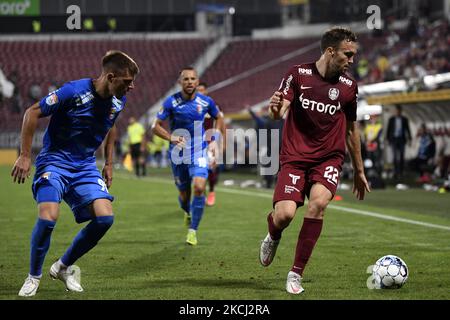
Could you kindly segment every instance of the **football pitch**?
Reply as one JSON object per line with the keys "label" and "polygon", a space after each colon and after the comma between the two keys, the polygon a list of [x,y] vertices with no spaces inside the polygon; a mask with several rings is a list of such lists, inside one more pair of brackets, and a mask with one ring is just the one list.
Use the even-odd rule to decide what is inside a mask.
{"label": "football pitch", "polygon": [[[44,264],[44,273],[38,294],[33,299],[78,299],[219,300],[252,300],[387,299],[391,300],[426,299],[450,300],[450,193],[442,194],[415,189],[400,191],[390,189],[371,192],[366,201],[358,202],[350,191],[339,191],[343,201],[333,201],[326,214],[323,231],[304,274],[304,293],[295,297],[285,292],[286,277],[293,261],[295,247],[304,209],[299,209],[297,216],[285,232],[272,265],[266,268],[260,266],[258,258],[260,242],[267,233],[266,216],[271,206],[272,190],[231,187],[224,187],[222,183],[228,176],[222,174],[216,193],[216,206],[206,208],[198,233],[199,244],[195,247],[185,245],[186,228],[183,223],[183,215],[178,206],[176,189],[168,170],[149,169],[150,177],[138,179],[126,171],[116,171],[111,192],[115,197],[113,204],[115,219],[114,225],[96,247],[76,263],[81,269],[81,282],[85,291],[81,293],[66,292],[61,281],[52,281],[48,275],[48,270],[53,262],[62,255],[76,234],[84,225],[77,225],[67,205],[62,204],[60,217],[52,236],[51,246]],[[31,194],[31,178],[23,185],[12,184],[9,166],[0,166],[2,185],[0,193],[0,226],[2,241],[0,248],[0,299],[19,299],[17,294],[28,272],[30,235],[37,216],[37,209]],[[388,254],[398,255],[407,263],[410,272],[408,280],[402,289],[395,290],[368,290],[366,283],[368,276],[366,269],[380,257]]]}

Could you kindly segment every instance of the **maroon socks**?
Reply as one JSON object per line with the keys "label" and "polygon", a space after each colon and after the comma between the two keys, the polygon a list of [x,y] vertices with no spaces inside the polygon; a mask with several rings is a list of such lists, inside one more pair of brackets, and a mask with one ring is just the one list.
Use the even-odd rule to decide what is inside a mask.
{"label": "maroon socks", "polygon": [[299,234],[296,250],[294,264],[291,270],[292,271],[302,275],[305,267],[312,253],[314,247],[320,235],[322,229],[323,221],[322,219],[318,219],[308,218],[305,217],[302,227]]}

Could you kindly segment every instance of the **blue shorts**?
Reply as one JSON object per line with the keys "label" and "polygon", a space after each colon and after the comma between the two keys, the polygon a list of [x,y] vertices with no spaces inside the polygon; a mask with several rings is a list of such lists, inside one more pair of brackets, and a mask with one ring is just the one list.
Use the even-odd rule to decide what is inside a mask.
{"label": "blue shorts", "polygon": [[113,201],[114,197],[110,195],[103,179],[99,172],[95,166],[88,169],[75,171],[61,168],[51,165],[36,169],[37,170],[33,180],[32,189],[34,198],[38,204],[42,202],[55,202],[60,203],[63,199],[70,207],[75,217],[76,222],[79,223],[92,219],[92,217],[87,206],[97,199],[106,199]]}
{"label": "blue shorts", "polygon": [[201,177],[207,179],[208,177],[208,167],[201,167],[196,164],[180,164],[176,165],[171,163],[173,175],[175,180],[175,183],[179,191],[186,191],[191,185],[193,177]]}

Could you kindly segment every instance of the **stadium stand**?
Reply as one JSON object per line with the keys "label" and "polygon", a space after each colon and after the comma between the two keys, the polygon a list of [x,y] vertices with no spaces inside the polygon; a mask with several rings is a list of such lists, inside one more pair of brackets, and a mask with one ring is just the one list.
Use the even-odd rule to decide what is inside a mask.
{"label": "stadium stand", "polygon": [[[50,85],[60,85],[69,80],[87,77],[96,77],[100,72],[98,65],[99,59],[109,50],[114,49],[123,50],[136,59],[142,71],[137,80],[137,84],[133,94],[130,94],[127,106],[118,124],[119,130],[123,131],[126,125],[126,119],[131,115],[140,116],[172,85],[178,74],[180,68],[193,62],[206,48],[211,41],[206,39],[157,40],[69,40],[62,41],[56,40],[34,41],[0,41],[0,64],[7,77],[13,74],[17,75],[16,83],[21,101],[19,109],[13,107],[14,99],[5,99],[0,110],[0,125],[2,131],[17,130],[20,126],[24,110],[34,102],[28,95],[31,85],[36,84],[40,85],[43,96],[47,93]],[[46,122],[40,122],[40,128],[44,127]]]}

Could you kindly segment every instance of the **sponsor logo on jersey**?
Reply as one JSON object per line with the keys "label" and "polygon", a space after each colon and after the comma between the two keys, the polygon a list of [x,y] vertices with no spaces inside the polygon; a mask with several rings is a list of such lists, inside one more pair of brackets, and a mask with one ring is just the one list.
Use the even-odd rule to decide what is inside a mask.
{"label": "sponsor logo on jersey", "polygon": [[353,81],[343,76],[340,76],[339,79],[339,81],[350,87],[352,86],[353,82]]}
{"label": "sponsor logo on jersey", "polygon": [[335,88],[330,88],[328,94],[330,99],[334,101],[335,99],[336,101],[339,96],[339,89]]}
{"label": "sponsor logo on jersey", "polygon": [[295,191],[298,192],[300,192],[300,190],[293,186],[285,185],[285,189],[284,193],[289,194],[290,194]]}
{"label": "sponsor logo on jersey", "polygon": [[87,92],[87,93],[80,95],[78,99],[76,101],[76,105],[79,106],[85,104],[90,101],[94,99],[94,95],[90,92]]}
{"label": "sponsor logo on jersey", "polygon": [[292,180],[292,184],[293,184],[295,185],[300,178],[301,177],[293,174],[290,174],[289,172],[289,176]]}
{"label": "sponsor logo on jersey", "polygon": [[283,91],[283,94],[286,95],[288,94],[288,91],[290,87],[291,82],[293,78],[292,74],[290,74],[285,83]]}
{"label": "sponsor logo on jersey", "polygon": [[301,90],[305,90],[310,89],[313,87],[305,86],[301,85]]}
{"label": "sponsor logo on jersey", "polygon": [[312,69],[300,68],[298,68],[298,70],[299,74],[306,75],[312,75]]}
{"label": "sponsor logo on jersey", "polygon": [[57,93],[53,93],[51,94],[47,97],[45,103],[46,101],[46,104],[50,106],[56,104],[58,101],[58,96],[55,94]]}
{"label": "sponsor logo on jersey", "polygon": [[303,98],[303,92],[299,98],[300,103],[301,101],[301,106],[305,109],[309,109],[312,111],[316,111],[322,113],[327,113],[331,115],[333,115],[342,108],[339,101],[337,106],[332,104],[326,104],[305,98]]}

